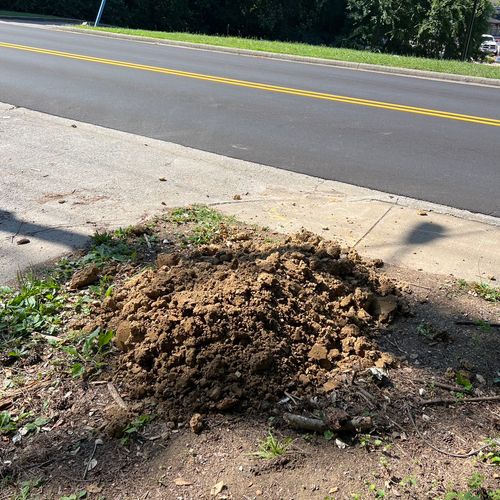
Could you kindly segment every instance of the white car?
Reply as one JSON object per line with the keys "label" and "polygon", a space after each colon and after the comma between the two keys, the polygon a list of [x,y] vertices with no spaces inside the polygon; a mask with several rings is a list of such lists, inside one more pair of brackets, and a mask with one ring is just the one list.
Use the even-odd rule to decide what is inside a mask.
{"label": "white car", "polygon": [[491,35],[487,34],[483,34],[482,37],[482,41],[480,47],[480,51],[485,54],[488,54],[497,55],[498,51],[497,44],[494,37]]}

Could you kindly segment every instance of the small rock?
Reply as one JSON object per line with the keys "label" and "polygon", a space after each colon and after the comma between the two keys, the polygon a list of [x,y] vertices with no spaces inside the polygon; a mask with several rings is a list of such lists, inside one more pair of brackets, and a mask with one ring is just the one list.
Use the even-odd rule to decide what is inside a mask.
{"label": "small rock", "polygon": [[418,213],[418,215],[423,216],[428,216],[428,213],[424,210],[420,210],[416,213]]}
{"label": "small rock", "polygon": [[238,194],[237,194],[233,196],[233,200],[238,201],[239,201],[241,200],[241,196]]}
{"label": "small rock", "polygon": [[71,127],[73,128],[77,128],[77,125],[76,124],[72,124]]}
{"label": "small rock", "polygon": [[99,274],[99,268],[94,264],[93,264],[75,273],[72,278],[69,285],[70,289],[79,289],[89,285],[97,281]]}
{"label": "small rock", "polygon": [[221,481],[214,485],[210,491],[210,495],[214,497],[220,494],[226,487],[226,486],[223,481]]}
{"label": "small rock", "polygon": [[19,238],[21,239],[17,240],[17,245],[24,245],[30,243],[30,240],[27,238]]}
{"label": "small rock", "polygon": [[256,496],[261,496],[263,495],[263,491],[261,490],[256,490],[255,493]]}
{"label": "small rock", "polygon": [[482,385],[484,385],[486,384],[486,380],[485,379],[482,375],[478,374],[476,374],[476,378],[478,382]]}
{"label": "small rock", "polygon": [[59,200],[58,202],[59,204],[63,204],[66,203],[66,200]]}
{"label": "small rock", "polygon": [[174,480],[174,484],[178,486],[189,486],[193,484],[193,483],[180,477]]}
{"label": "small rock", "polygon": [[203,418],[201,414],[197,413],[193,414],[189,422],[189,424],[190,428],[193,433],[198,434],[203,430],[204,424]]}
{"label": "small rock", "polygon": [[167,179],[164,177],[160,177],[159,180],[161,182],[166,182]]}

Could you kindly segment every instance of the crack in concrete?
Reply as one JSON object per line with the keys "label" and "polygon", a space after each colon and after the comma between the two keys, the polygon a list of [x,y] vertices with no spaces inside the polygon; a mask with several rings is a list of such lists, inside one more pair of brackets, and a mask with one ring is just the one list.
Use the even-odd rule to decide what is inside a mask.
{"label": "crack in concrete", "polygon": [[357,245],[372,232],[377,225],[385,218],[394,207],[396,205],[391,205],[384,214],[382,214],[372,226],[364,233],[362,237],[358,239],[354,245],[353,244],[352,248],[356,248]]}

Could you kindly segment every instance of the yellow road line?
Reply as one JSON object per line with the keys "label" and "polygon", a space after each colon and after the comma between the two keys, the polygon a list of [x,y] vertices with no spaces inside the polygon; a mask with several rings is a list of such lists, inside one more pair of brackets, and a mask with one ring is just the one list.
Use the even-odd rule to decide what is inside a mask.
{"label": "yellow road line", "polygon": [[228,85],[311,98],[331,101],[402,112],[478,124],[500,127],[500,119],[496,119],[417,107],[393,103],[311,91],[242,80],[214,76],[177,70],[168,68],[138,64],[129,62],[102,58],[15,44],[0,42],[0,47],[84,61],[164,74],[206,81]]}

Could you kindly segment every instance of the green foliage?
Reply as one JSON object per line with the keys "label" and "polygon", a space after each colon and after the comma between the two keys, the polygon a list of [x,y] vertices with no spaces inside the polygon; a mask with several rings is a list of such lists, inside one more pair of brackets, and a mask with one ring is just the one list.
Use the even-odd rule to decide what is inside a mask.
{"label": "green foliage", "polygon": [[12,500],[30,500],[33,489],[37,489],[43,484],[42,480],[38,479],[30,480],[21,482],[21,487],[19,493]]}
{"label": "green foliage", "polygon": [[7,434],[14,431],[17,427],[13,421],[11,415],[8,411],[2,411],[0,414],[0,435],[5,434]]}
{"label": "green foliage", "polygon": [[[466,41],[465,37],[472,12],[474,0],[347,0],[351,26],[350,41],[356,45],[386,52],[441,58],[458,58],[462,56]],[[482,34],[487,31],[488,19],[492,13],[491,0],[479,0],[478,8],[472,38],[470,54],[477,55]]]}
{"label": "green foliage", "polygon": [[93,264],[101,266],[110,261],[119,262],[125,262],[135,260],[137,256],[137,252],[132,245],[128,243],[125,235],[120,233],[120,237],[108,232],[102,233],[96,232],[92,239],[92,244],[90,249],[85,256],[79,259],[74,263],[74,267],[79,268],[83,267],[89,264]]}
{"label": "green foliage", "polygon": [[6,287],[0,288],[0,345],[9,340],[25,337],[35,332],[50,334],[55,334],[60,323],[59,314],[65,303],[65,295],[61,292],[59,283],[53,278],[39,279],[33,276],[27,276],[20,279],[20,290],[14,290]]}
{"label": "green foliage", "polygon": [[121,439],[121,444],[126,445],[131,437],[135,436],[141,432],[150,421],[151,423],[152,417],[146,414],[145,415],[141,415],[137,417],[130,423],[126,427],[123,432],[123,436]]}
{"label": "green foliage", "polygon": [[226,231],[228,225],[234,223],[234,219],[226,216],[208,207],[200,205],[195,205],[191,207],[174,209],[171,214],[170,219],[173,223],[181,224],[190,223],[194,224],[192,232],[187,238],[188,242],[194,245],[201,245],[213,242],[220,241],[223,235]]}
{"label": "green foliage", "polygon": [[488,490],[483,487],[484,481],[485,480],[484,476],[479,473],[475,472],[469,478],[467,482],[468,490],[464,491],[458,491],[454,489],[448,490],[442,500],[500,500],[500,489],[492,490]]}
{"label": "green foliage", "polygon": [[485,300],[491,302],[500,302],[500,288],[491,286],[487,283],[482,282],[480,283],[472,283],[471,286],[472,290],[479,296]]}
{"label": "green foliage", "polygon": [[328,430],[327,429],[324,433],[324,437],[326,441],[331,441],[335,436],[335,435],[332,431]]}
{"label": "green foliage", "polygon": [[[112,340],[114,336],[114,332],[110,330],[102,330],[99,327],[87,335],[81,336],[73,340],[74,344],[64,345],[61,346],[61,350],[72,357],[75,360],[70,369],[71,375],[75,378],[80,378],[89,373],[99,371],[104,365],[104,359],[110,352],[112,348]],[[71,337],[66,342],[72,342]]]}
{"label": "green foliage", "polygon": [[32,411],[22,412],[18,416],[13,416],[7,411],[0,412],[0,435],[13,433],[19,430],[20,434],[24,436],[30,433],[38,433],[41,429],[43,427],[48,424],[51,420],[50,418],[40,416],[35,418]]}
{"label": "green foliage", "polygon": [[383,445],[383,441],[379,438],[367,434],[363,435],[359,435],[359,444],[361,448],[366,448],[367,450],[371,450],[379,448]]}
{"label": "green foliage", "polygon": [[460,386],[464,387],[464,390],[468,392],[472,391],[473,387],[471,382],[467,375],[463,372],[459,370],[456,374],[455,381]]}
{"label": "green foliage", "polygon": [[268,436],[260,442],[258,446],[259,448],[257,452],[251,453],[255,457],[268,460],[284,455],[292,443],[292,438],[287,438],[281,441],[274,437],[270,430]]}
{"label": "green foliage", "polygon": [[[462,55],[465,42],[465,34],[472,10],[473,0],[237,0],[144,0],[140,2],[129,0],[108,0],[102,22],[109,25],[164,31],[175,31],[287,41],[303,42],[316,45],[322,44],[360,47],[385,52],[435,57],[456,58]],[[90,20],[94,20],[99,4],[99,0],[86,1],[82,0],[0,0],[0,7],[15,11],[54,15]],[[480,0],[472,41],[473,53],[477,51],[480,41],[480,34],[487,31],[487,20],[494,12],[490,0]]]}

